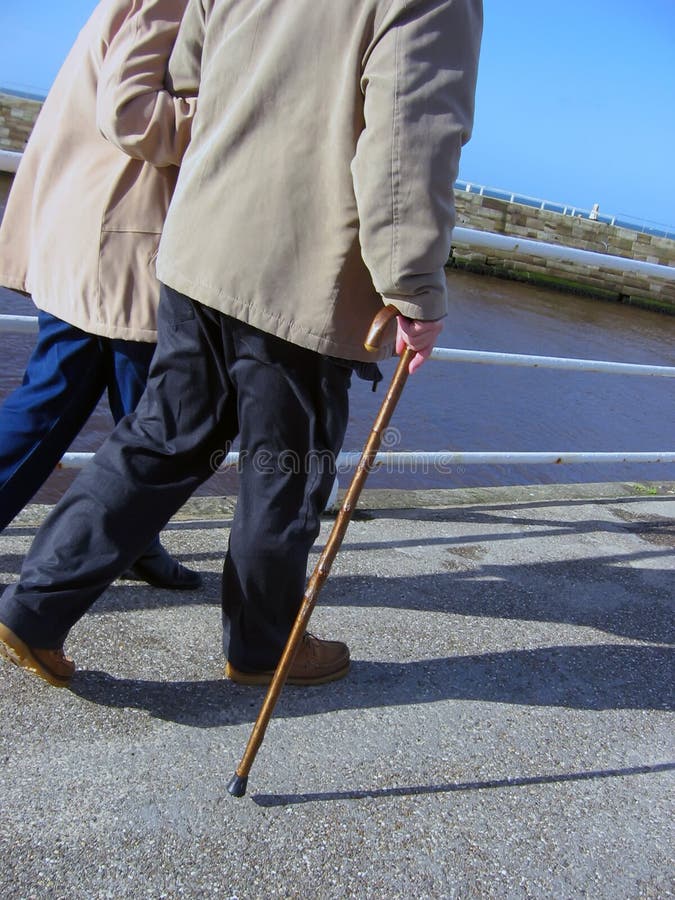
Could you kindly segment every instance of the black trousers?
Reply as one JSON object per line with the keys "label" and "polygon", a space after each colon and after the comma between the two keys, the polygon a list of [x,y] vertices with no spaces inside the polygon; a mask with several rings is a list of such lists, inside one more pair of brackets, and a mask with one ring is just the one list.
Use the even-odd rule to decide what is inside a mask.
{"label": "black trousers", "polygon": [[222,588],[223,613],[230,621],[229,646],[224,650],[234,666],[245,670],[276,665],[302,599],[309,551],[318,534],[321,514],[333,484],[335,456],[342,445],[347,423],[351,366],[283,341],[200,304],[171,289],[163,287],[158,320],[158,343],[145,392],[135,412],[123,419],[43,523],[24,562],[19,583],[8,587],[0,599],[0,620],[30,645],[46,649],[61,646],[70,629],[111,583],[137,558],[172,515],[213,472],[235,436],[240,436],[240,490],[223,569]]}

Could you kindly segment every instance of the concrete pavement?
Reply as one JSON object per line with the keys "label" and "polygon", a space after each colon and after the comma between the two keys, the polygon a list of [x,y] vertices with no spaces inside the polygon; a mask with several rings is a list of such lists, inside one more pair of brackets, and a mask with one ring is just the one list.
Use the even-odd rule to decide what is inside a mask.
{"label": "concrete pavement", "polygon": [[[235,498],[195,498],[169,523],[163,541],[183,562],[204,572],[205,587],[191,594],[165,592],[128,581],[117,581],[74,630],[66,647],[81,667],[70,690],[58,690],[0,661],[0,896],[7,898],[386,898],[668,898],[675,892],[672,858],[673,719],[673,575],[675,568],[675,483],[659,485],[572,485],[442,491],[365,491],[311,623],[316,634],[348,640],[354,662],[348,679],[322,688],[285,688],[250,777],[247,797],[236,801],[225,786],[241,756],[265,691],[223,681],[218,578]],[[13,581],[45,509],[29,506],[0,537],[0,585]],[[326,518],[319,543],[325,541],[332,521]]]}

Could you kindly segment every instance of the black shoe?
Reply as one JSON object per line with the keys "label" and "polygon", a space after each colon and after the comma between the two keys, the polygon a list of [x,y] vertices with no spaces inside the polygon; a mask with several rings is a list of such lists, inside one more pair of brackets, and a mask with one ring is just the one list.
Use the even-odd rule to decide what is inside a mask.
{"label": "black shoe", "polygon": [[164,548],[160,546],[153,549],[142,556],[132,565],[125,576],[144,581],[153,586],[161,588],[180,590],[196,589],[202,585],[202,579],[199,573],[186,567],[170,556]]}

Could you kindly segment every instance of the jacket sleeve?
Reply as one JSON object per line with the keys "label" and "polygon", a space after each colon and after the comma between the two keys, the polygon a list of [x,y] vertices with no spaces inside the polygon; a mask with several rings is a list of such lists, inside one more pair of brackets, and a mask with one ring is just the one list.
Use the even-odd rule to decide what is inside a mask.
{"label": "jacket sleeve", "polygon": [[457,177],[461,147],[470,138],[482,24],[482,0],[394,0],[364,56],[361,84],[364,100],[364,126],[351,167],[359,217],[361,250],[375,286],[385,300],[409,318],[435,320],[447,314],[447,291],[445,275],[455,217],[453,185]]}
{"label": "jacket sleeve", "polygon": [[187,0],[133,0],[131,13],[110,42],[104,55],[97,90],[97,125],[103,135],[128,155],[160,167],[179,164],[190,139],[192,121],[196,107],[196,97],[176,97],[164,87],[167,64]]}
{"label": "jacket sleeve", "polygon": [[185,96],[195,96],[198,92],[201,75],[201,61],[207,21],[213,6],[213,0],[188,0],[187,7],[169,60],[166,78],[167,87],[175,94]]}

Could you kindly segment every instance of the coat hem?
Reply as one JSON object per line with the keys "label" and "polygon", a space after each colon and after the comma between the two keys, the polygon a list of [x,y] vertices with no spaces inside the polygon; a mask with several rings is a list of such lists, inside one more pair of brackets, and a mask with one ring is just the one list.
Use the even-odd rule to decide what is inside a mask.
{"label": "coat hem", "polygon": [[205,284],[197,284],[166,267],[158,263],[158,274],[160,281],[175,290],[208,307],[289,342],[327,356],[362,362],[379,362],[392,356],[394,352],[394,341],[390,342],[374,353],[370,353],[361,345],[346,344],[307,330],[295,323],[269,313],[253,302],[229,296],[222,291]]}
{"label": "coat hem", "polygon": [[41,303],[33,297],[33,301],[38,309],[48,313],[76,328],[88,334],[112,340],[122,340],[132,342],[157,343],[157,330],[141,329],[109,324],[92,320],[86,316],[72,315],[57,306],[51,306],[51,304]]}

